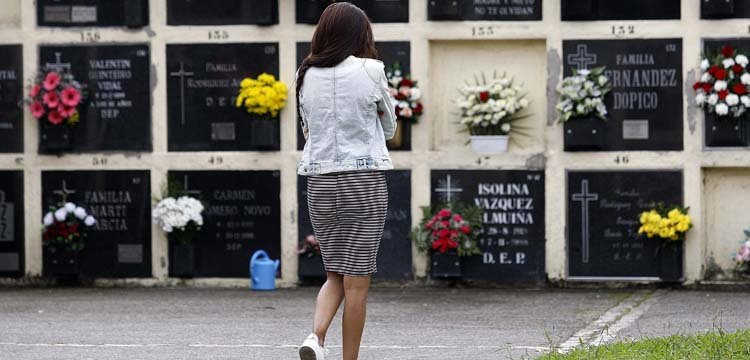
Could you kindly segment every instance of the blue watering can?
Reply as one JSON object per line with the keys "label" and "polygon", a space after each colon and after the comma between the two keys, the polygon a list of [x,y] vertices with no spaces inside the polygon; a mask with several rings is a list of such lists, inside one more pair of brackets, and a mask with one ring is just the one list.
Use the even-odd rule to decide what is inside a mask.
{"label": "blue watering can", "polygon": [[270,259],[267,253],[262,250],[258,250],[253,254],[249,264],[251,281],[251,290],[275,290],[275,277],[280,264],[279,260],[274,260]]}

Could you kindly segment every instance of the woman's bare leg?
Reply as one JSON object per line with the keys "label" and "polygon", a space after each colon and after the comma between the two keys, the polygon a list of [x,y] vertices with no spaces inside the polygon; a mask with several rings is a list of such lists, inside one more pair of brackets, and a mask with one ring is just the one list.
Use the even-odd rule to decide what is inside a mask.
{"label": "woman's bare leg", "polygon": [[325,337],[329,327],[344,297],[343,276],[339,274],[331,272],[327,272],[327,279],[320,290],[317,298],[314,318],[313,331],[318,337],[320,345],[324,346]]}
{"label": "woman's bare leg", "polygon": [[357,360],[363,331],[366,317],[366,306],[367,298],[370,282],[370,276],[356,277],[344,276],[343,283],[345,300],[343,320],[343,360]]}

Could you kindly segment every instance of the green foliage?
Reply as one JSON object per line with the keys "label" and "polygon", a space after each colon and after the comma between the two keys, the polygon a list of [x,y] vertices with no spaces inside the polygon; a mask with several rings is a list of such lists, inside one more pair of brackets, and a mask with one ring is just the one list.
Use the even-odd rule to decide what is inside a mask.
{"label": "green foliage", "polygon": [[560,354],[556,352],[544,355],[539,359],[546,360],[621,360],[692,359],[720,359],[724,360],[745,359],[750,359],[750,330],[743,330],[732,333],[728,333],[719,330],[714,332],[690,336],[679,335],[663,338],[646,339],[632,342],[626,341],[599,346],[585,346],[566,354]]}

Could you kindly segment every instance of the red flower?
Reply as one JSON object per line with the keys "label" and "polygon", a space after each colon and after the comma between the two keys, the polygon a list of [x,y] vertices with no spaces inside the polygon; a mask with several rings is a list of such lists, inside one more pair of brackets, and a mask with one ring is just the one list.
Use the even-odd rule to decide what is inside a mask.
{"label": "red flower", "polygon": [[471,231],[470,227],[465,225],[466,226],[462,226],[460,229],[461,232],[468,235]]}
{"label": "red flower", "polygon": [[60,104],[57,109],[60,114],[63,118],[68,118],[72,116],[75,112],[75,107],[68,106],[63,104]]}
{"label": "red flower", "polygon": [[728,45],[725,45],[721,47],[721,51],[722,55],[726,58],[732,57],[734,53],[734,49],[732,46]]}
{"label": "red flower", "polygon": [[702,85],[704,92],[709,93],[713,87],[713,85],[709,83],[705,83]]}
{"label": "red flower", "polygon": [[438,217],[444,219],[446,219],[450,217],[451,216],[451,212],[449,209],[445,208],[443,209],[441,209],[437,214]]}
{"label": "red flower", "polygon": [[485,102],[489,100],[490,96],[489,92],[487,91],[483,91],[479,93],[479,97],[482,102]]}
{"label": "red flower", "polygon": [[399,82],[398,87],[406,86],[407,87],[413,87],[414,85],[413,81],[407,78],[404,78]]}
{"label": "red flower", "polygon": [[447,220],[443,220],[441,223],[443,227],[448,228],[450,226],[450,222]]}
{"label": "red flower", "polygon": [[54,90],[60,83],[61,79],[59,74],[55,72],[49,72],[46,76],[43,82],[43,87],[44,85],[45,90],[50,91]]}
{"label": "red flower", "polygon": [[81,99],[81,95],[79,91],[72,87],[66,87],[60,94],[63,103],[67,106],[74,107],[78,105]]}
{"label": "red flower", "polygon": [[741,65],[737,64],[736,64],[732,66],[732,71],[736,74],[740,74],[743,70],[744,69]]}
{"label": "red flower", "polygon": [[445,237],[449,237],[450,235],[450,230],[445,228],[438,231],[438,237],[442,238]]}
{"label": "red flower", "polygon": [[459,222],[463,221],[463,219],[461,215],[459,214],[455,214],[453,215],[453,219],[455,222]]}
{"label": "red flower", "polygon": [[695,90],[699,90],[697,89],[702,88],[703,84],[702,82],[697,82],[693,84],[693,89]]}
{"label": "red flower", "polygon": [[53,110],[48,114],[48,118],[47,116],[49,122],[54,125],[58,125],[62,123],[63,119],[63,118],[57,110]]}
{"label": "red flower", "polygon": [[51,91],[46,93],[43,97],[43,101],[48,107],[52,109],[57,107],[59,103],[59,97],[56,91]]}
{"label": "red flower", "polygon": [[35,97],[40,94],[41,89],[41,85],[39,84],[35,84],[30,90],[30,95],[31,97]]}
{"label": "red flower", "polygon": [[437,250],[441,253],[445,253],[446,252],[450,249],[454,249],[458,247],[458,243],[455,241],[447,237],[442,237],[432,242],[432,248],[433,250]]}
{"label": "red flower", "polygon": [[718,92],[718,96],[720,100],[724,100],[728,95],[730,93],[726,90],[723,90]]}
{"label": "red flower", "polygon": [[30,108],[32,115],[37,119],[41,118],[45,113],[45,109],[41,102],[37,101],[31,103]]}
{"label": "red flower", "polygon": [[708,73],[713,76],[714,76],[717,71],[721,69],[719,66],[715,65],[714,65],[709,68]]}
{"label": "red flower", "polygon": [[720,69],[715,72],[714,77],[718,80],[725,80],[727,77],[727,71],[724,69]]}
{"label": "red flower", "polygon": [[417,103],[413,108],[413,110],[414,114],[419,115],[421,115],[423,111],[423,106],[421,103]]}
{"label": "red flower", "polygon": [[747,93],[747,89],[746,88],[743,84],[739,83],[736,83],[732,88],[732,92],[733,92],[738,95],[744,95]]}

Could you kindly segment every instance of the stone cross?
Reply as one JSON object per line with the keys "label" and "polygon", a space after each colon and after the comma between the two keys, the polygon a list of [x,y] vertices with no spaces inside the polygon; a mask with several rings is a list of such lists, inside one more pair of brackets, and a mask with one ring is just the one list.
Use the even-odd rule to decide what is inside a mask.
{"label": "stone cross", "polygon": [[593,65],[597,63],[597,55],[595,54],[588,53],[588,48],[586,44],[578,44],[576,48],[576,54],[568,54],[567,59],[568,63],[575,66],[577,70],[587,69],[589,65]]}
{"label": "stone cross", "polygon": [[438,185],[439,187],[434,190],[440,194],[440,196],[444,198],[447,202],[451,202],[452,195],[454,192],[456,193],[464,191],[459,186],[458,182],[455,182],[455,188],[450,176],[452,175],[448,174],[445,180],[438,180]]}
{"label": "stone cross", "polygon": [[572,195],[572,200],[574,201],[581,202],[581,216],[582,220],[581,229],[581,233],[582,263],[589,263],[589,257],[590,234],[589,227],[589,202],[598,200],[598,193],[589,193],[589,183],[587,179],[581,180],[581,192]]}
{"label": "stone cross", "polygon": [[186,72],[184,68],[184,62],[180,61],[180,67],[179,71],[170,73],[170,76],[179,77],[180,81],[180,99],[181,105],[180,103],[181,109],[181,125],[185,126],[185,77],[189,76],[193,76],[195,74],[192,72]]}

